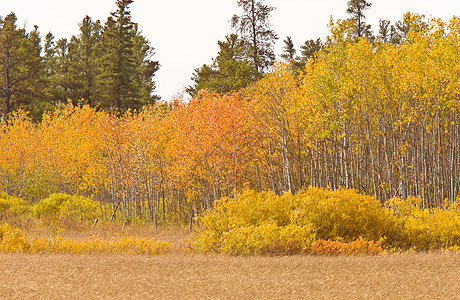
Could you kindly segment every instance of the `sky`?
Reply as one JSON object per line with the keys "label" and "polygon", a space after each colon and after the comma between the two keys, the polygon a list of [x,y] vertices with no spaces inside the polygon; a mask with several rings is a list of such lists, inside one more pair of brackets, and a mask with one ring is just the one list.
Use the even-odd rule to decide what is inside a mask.
{"label": "sky", "polygon": [[[161,66],[155,77],[157,86],[156,93],[166,101],[170,100],[192,83],[190,79],[195,68],[211,63],[218,51],[217,42],[232,32],[230,22],[232,15],[240,13],[236,0],[135,0],[130,7],[133,21],[139,24],[139,28],[155,50],[154,60],[158,60]],[[50,31],[57,38],[69,38],[78,34],[78,25],[86,15],[95,20],[99,18],[103,24],[111,12],[116,10],[115,0],[80,0],[76,1],[54,0],[0,0],[0,16],[4,17],[12,11],[16,14],[19,26],[25,26],[29,31],[37,24],[43,38]],[[272,14],[272,29],[280,36],[274,51],[278,56],[282,53],[283,41],[287,35],[291,37],[298,51],[301,44],[310,39],[325,38],[328,34],[328,24],[331,16],[335,19],[346,19],[347,0],[264,0],[266,4],[276,7]],[[407,12],[424,14],[428,18],[440,18],[446,21],[454,15],[460,15],[460,0],[367,0],[373,4],[366,14],[368,24],[372,24],[372,29],[377,33],[379,19],[389,19],[393,23],[402,19],[403,14]]]}

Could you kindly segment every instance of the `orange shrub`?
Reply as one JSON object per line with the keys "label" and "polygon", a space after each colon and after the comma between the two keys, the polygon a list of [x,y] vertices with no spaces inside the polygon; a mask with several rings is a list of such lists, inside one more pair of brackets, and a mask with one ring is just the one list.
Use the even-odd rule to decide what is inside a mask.
{"label": "orange shrub", "polygon": [[312,243],[311,246],[304,249],[304,253],[315,254],[342,254],[346,255],[367,254],[378,254],[384,252],[381,242],[367,241],[362,239],[358,239],[351,242],[331,241],[319,239]]}

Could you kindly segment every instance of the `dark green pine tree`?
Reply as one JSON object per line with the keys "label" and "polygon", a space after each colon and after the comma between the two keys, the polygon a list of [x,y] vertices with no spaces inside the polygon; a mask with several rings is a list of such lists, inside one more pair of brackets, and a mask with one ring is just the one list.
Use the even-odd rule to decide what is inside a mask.
{"label": "dark green pine tree", "polygon": [[232,34],[227,36],[225,41],[218,41],[219,49],[218,56],[214,59],[212,65],[205,65],[196,69],[192,78],[194,85],[187,88],[187,92],[194,97],[200,90],[205,89],[221,93],[226,93],[239,90],[245,87],[256,79],[259,75],[253,64],[245,55],[245,42],[238,38],[238,34]]}
{"label": "dark green pine tree", "polygon": [[43,87],[42,81],[43,67],[41,56],[40,36],[36,25],[34,30],[28,33],[23,29],[17,27],[16,23],[17,19],[15,13],[11,13],[3,19],[0,18],[0,115],[6,116],[13,111],[20,108],[31,111],[34,117],[38,118],[46,105],[41,99],[41,90]]}
{"label": "dark green pine tree", "polygon": [[78,36],[72,38],[71,44],[76,46],[72,48],[70,67],[70,77],[74,87],[73,96],[74,97],[73,101],[81,101],[92,106],[99,104],[101,98],[97,95],[97,83],[96,79],[100,72],[99,60],[100,54],[100,49],[99,45],[102,28],[99,20],[94,21],[88,16],[86,16],[79,25],[80,32]]}
{"label": "dark green pine tree", "polygon": [[314,57],[314,54],[322,48],[322,44],[320,39],[316,40],[310,40],[300,47],[301,52],[301,56],[295,56],[296,50],[293,43],[291,38],[287,37],[283,42],[284,42],[283,52],[281,56],[284,60],[290,62],[291,68],[294,72],[301,71],[304,69],[307,60]]}
{"label": "dark green pine tree", "polygon": [[56,58],[54,67],[55,69],[54,75],[51,79],[55,88],[54,94],[56,97],[56,102],[65,103],[69,99],[73,100],[73,104],[77,104],[78,100],[74,98],[74,85],[71,78],[70,69],[71,64],[72,52],[75,49],[76,45],[71,43],[65,38],[61,38],[56,42],[55,51]]}
{"label": "dark green pine tree", "polygon": [[271,12],[276,8],[265,5],[262,0],[238,0],[238,6],[243,9],[242,15],[234,15],[232,19],[232,26],[242,37],[245,42],[246,52],[247,57],[251,59],[258,73],[262,73],[272,66],[275,59],[274,48],[274,44],[278,37],[272,29],[270,24]]}
{"label": "dark green pine tree", "polygon": [[131,108],[138,108],[143,105],[135,100],[138,99],[135,87],[132,80],[135,70],[135,64],[133,52],[134,29],[134,25],[131,19],[131,14],[127,7],[134,1],[130,0],[116,0],[117,10],[111,13],[104,26],[101,41],[101,47],[102,53],[100,61],[101,65],[101,73],[98,77],[98,82],[99,94],[102,100],[100,104],[104,108],[114,108],[121,111]]}
{"label": "dark green pine tree", "polygon": [[314,59],[316,54],[321,50],[324,48],[324,44],[322,42],[320,38],[319,38],[315,40],[309,40],[304,43],[300,48],[301,52],[300,50],[301,55],[297,58],[298,62],[304,66],[305,66],[306,62],[311,59]]}
{"label": "dark green pine tree", "polygon": [[130,109],[139,109],[143,106],[154,102],[159,98],[153,95],[155,84],[153,80],[154,74],[158,70],[159,66],[158,62],[151,60],[153,53],[153,48],[150,47],[148,40],[143,37],[138,30],[136,23],[132,22],[129,6],[134,0],[116,0],[117,10],[111,13],[104,26],[102,32],[100,46],[101,52],[100,61],[101,73],[97,76],[98,88],[98,93],[101,99],[99,102],[100,106],[107,109],[115,109],[120,112]]}
{"label": "dark green pine tree", "polygon": [[140,102],[144,104],[154,103],[160,99],[160,97],[154,94],[156,88],[156,84],[154,80],[155,73],[159,70],[160,65],[159,62],[152,59],[155,53],[154,48],[150,46],[150,42],[144,37],[138,29],[138,25],[135,24],[135,34],[133,42],[133,51],[135,66],[135,77],[133,78],[139,99]]}
{"label": "dark green pine tree", "polygon": [[383,42],[387,42],[389,39],[390,41],[391,33],[390,21],[385,19],[380,19],[379,22],[379,32],[380,38]]}
{"label": "dark green pine tree", "polygon": [[44,51],[43,60],[44,68],[42,76],[43,80],[45,83],[44,95],[48,102],[55,106],[59,104],[60,100],[58,100],[56,89],[56,84],[53,80],[56,76],[56,72],[58,69],[56,66],[57,62],[56,51],[56,44],[54,40],[54,35],[50,32],[45,36]]}
{"label": "dark green pine tree", "polygon": [[285,40],[283,40],[284,44],[283,49],[283,53],[281,54],[281,58],[282,58],[286,61],[293,61],[295,57],[296,50],[294,46],[294,44],[291,38],[292,37],[287,36]]}
{"label": "dark green pine tree", "polygon": [[65,103],[70,99],[74,105],[78,105],[78,100],[77,93],[78,87],[73,74],[75,71],[72,67],[78,45],[76,38],[72,36],[70,43],[66,38],[62,38],[55,42],[54,41],[54,36],[50,33],[48,33],[45,38],[44,57],[43,56],[45,68],[44,75],[47,84],[44,93],[49,102],[54,104],[54,106]]}
{"label": "dark green pine tree", "polygon": [[354,29],[354,34],[355,38],[366,38],[372,40],[373,38],[371,30],[371,26],[365,22],[366,18],[365,14],[363,13],[373,5],[365,0],[349,0],[348,5],[347,12],[355,22]]}

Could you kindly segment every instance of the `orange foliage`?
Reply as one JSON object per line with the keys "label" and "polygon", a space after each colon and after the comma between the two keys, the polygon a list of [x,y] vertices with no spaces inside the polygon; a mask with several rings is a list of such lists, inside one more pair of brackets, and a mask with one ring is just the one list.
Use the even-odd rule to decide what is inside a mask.
{"label": "orange foliage", "polygon": [[203,203],[204,207],[210,207],[211,203],[224,195],[229,195],[240,190],[247,180],[250,180],[250,171],[251,153],[257,150],[254,144],[253,129],[248,113],[247,104],[237,95],[230,95],[222,96],[203,92],[188,103],[182,102],[177,103],[167,118],[170,123],[174,145],[171,149],[175,159],[175,163],[172,167],[171,172],[176,184],[184,187],[187,199],[191,200],[206,199]]}
{"label": "orange foliage", "polygon": [[359,239],[348,243],[339,241],[317,240],[313,242],[311,246],[304,249],[304,253],[317,254],[343,254],[347,255],[366,254],[378,254],[384,251],[382,246],[380,242],[366,241],[362,239]]}

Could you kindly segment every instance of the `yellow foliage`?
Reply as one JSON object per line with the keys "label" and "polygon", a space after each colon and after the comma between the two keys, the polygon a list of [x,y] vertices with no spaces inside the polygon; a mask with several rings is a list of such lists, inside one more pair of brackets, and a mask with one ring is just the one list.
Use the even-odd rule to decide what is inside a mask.
{"label": "yellow foliage", "polygon": [[28,252],[30,248],[30,245],[23,233],[17,228],[13,227],[6,223],[3,223],[0,227],[0,252]]}
{"label": "yellow foliage", "polygon": [[453,203],[448,203],[442,208],[435,208],[422,210],[420,205],[422,201],[420,198],[410,197],[407,199],[394,198],[388,201],[388,205],[394,213],[396,217],[396,229],[391,239],[394,245],[403,248],[414,248],[422,250],[427,250],[443,248],[448,248],[460,245],[460,213],[459,206],[460,202],[458,200]]}
{"label": "yellow foliage", "polygon": [[31,241],[22,233],[20,229],[13,227],[4,222],[0,227],[0,252],[25,252],[36,253],[43,252],[66,253],[92,253],[137,254],[157,255],[167,253],[173,248],[173,244],[167,241],[159,241],[135,236],[119,237],[113,237],[108,240],[104,240],[95,235],[90,240],[76,241],[69,239],[65,239],[60,236],[48,238],[36,238]]}
{"label": "yellow foliage", "polygon": [[215,208],[204,213],[198,220],[203,229],[197,236],[198,248],[202,251],[214,251],[232,254],[288,253],[299,252],[317,238],[330,239],[342,238],[346,241],[352,241],[362,237],[368,240],[378,240],[385,235],[389,225],[390,216],[373,197],[360,195],[351,190],[331,191],[313,188],[301,192],[295,196],[288,193],[278,196],[271,192],[258,193],[253,191],[246,191],[238,196],[236,200],[225,198],[219,201]]}
{"label": "yellow foliage", "polygon": [[383,209],[378,201],[373,197],[359,194],[353,190],[343,190],[333,191],[325,189],[311,188],[297,194],[299,201],[299,208],[296,217],[314,224],[316,231],[316,237],[324,239],[333,240],[340,238],[348,242],[361,238],[368,240],[378,240],[383,237],[391,230],[392,224],[392,219],[389,213]]}
{"label": "yellow foliage", "polygon": [[202,230],[196,235],[194,248],[198,251],[251,255],[257,254],[310,253],[380,253],[383,247],[396,247],[402,249],[416,249],[423,250],[451,248],[460,245],[460,214],[459,203],[455,202],[444,207],[428,210],[420,209],[420,199],[412,197],[404,200],[398,198],[390,199],[384,208],[374,197],[359,194],[353,190],[342,190],[334,191],[316,188],[309,188],[294,195],[287,193],[279,197],[271,192],[259,193],[247,190],[234,199],[224,198],[217,203],[214,209],[207,210],[198,220]]}

